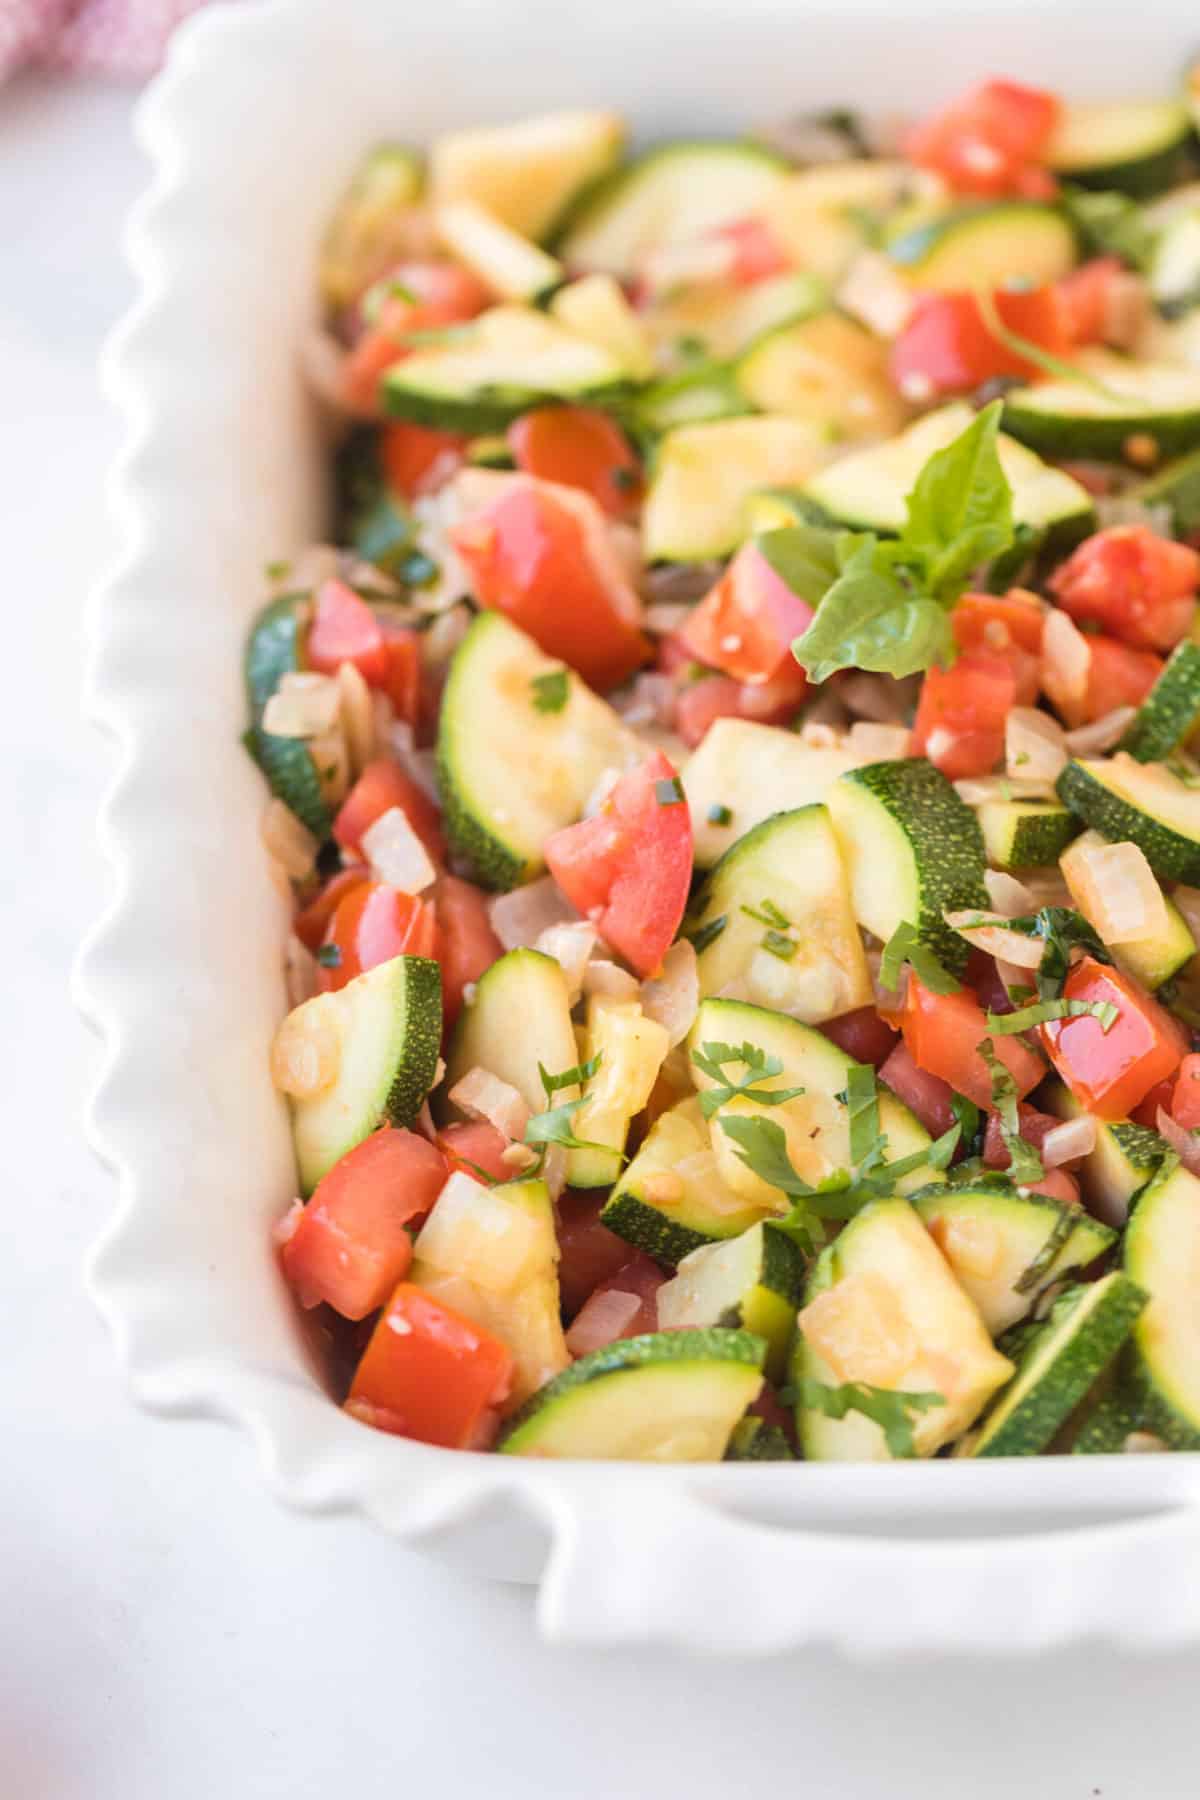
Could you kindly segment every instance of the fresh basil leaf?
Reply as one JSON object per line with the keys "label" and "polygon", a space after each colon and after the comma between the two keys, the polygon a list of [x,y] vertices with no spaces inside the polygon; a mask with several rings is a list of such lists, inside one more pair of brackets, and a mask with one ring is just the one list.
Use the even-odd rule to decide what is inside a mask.
{"label": "fresh basil leaf", "polygon": [[688,939],[698,956],[714,942],[724,930],[728,922],[728,916],[724,914],[716,916],[692,932]]}
{"label": "fresh basil leaf", "polygon": [[933,952],[921,940],[918,928],[911,921],[902,921],[896,928],[882,951],[879,974],[880,984],[891,992],[897,990],[902,966],[907,961],[929,992],[942,995],[958,992],[961,985],[942,965]]}
{"label": "fresh basil leaf", "polygon": [[1119,1008],[1112,1002],[1087,1001],[1060,998],[1041,1001],[1007,1014],[987,1013],[985,1020],[992,1035],[1013,1035],[1048,1022],[1074,1017],[1095,1016],[1106,1034],[1119,1017]]}
{"label": "fresh basil leaf", "polygon": [[808,1409],[819,1411],[831,1419],[840,1420],[853,1410],[881,1427],[890,1454],[896,1458],[911,1458],[915,1453],[912,1416],[945,1404],[945,1397],[938,1392],[891,1390],[860,1383],[846,1383],[834,1386],[804,1376],[795,1386],[785,1391],[788,1399]]}
{"label": "fresh basil leaf", "polygon": [[1003,404],[996,402],[982,410],[955,441],[929,458],[907,500],[907,519],[900,539],[905,550],[919,557],[927,590],[938,598],[955,598],[972,570],[1008,549],[1013,541],[1012,491],[999,460],[997,441]]}
{"label": "fresh basil leaf", "polygon": [[992,1039],[985,1037],[977,1047],[990,1072],[992,1100],[1000,1120],[1001,1134],[1011,1160],[1008,1175],[1017,1184],[1039,1181],[1044,1176],[1045,1170],[1037,1153],[1020,1134],[1019,1097],[1015,1080],[1005,1064],[997,1057]]}
{"label": "fresh basil leaf", "polygon": [[880,1162],[888,1139],[880,1131],[878,1098],[875,1070],[871,1065],[854,1063],[848,1070],[846,1096],[849,1128],[850,1161],[860,1173]]}
{"label": "fresh basil leaf", "polygon": [[1035,914],[1022,916],[1005,921],[1005,927],[1042,941],[1045,947],[1035,977],[1039,999],[1056,999],[1060,997],[1071,966],[1071,950],[1083,948],[1091,958],[1109,965],[1113,958],[1088,921],[1077,910],[1061,907],[1046,907]]}
{"label": "fresh basil leaf", "polygon": [[554,1094],[564,1088],[581,1085],[596,1074],[601,1063],[603,1053],[599,1052],[594,1057],[585,1062],[555,1074],[548,1072],[539,1060],[538,1067],[540,1079],[548,1102],[552,1099]]}
{"label": "fresh basil leaf", "polygon": [[883,563],[873,534],[856,537],[839,575],[825,595],[806,631],[794,641],[791,649],[814,683],[820,684],[841,669],[852,667],[902,677],[925,670],[935,662],[951,663],[956,648],[947,613],[937,601],[914,593]]}
{"label": "fresh basil leaf", "polygon": [[772,569],[796,595],[815,608],[839,575],[839,566],[836,549],[839,532],[812,525],[793,525],[762,533],[754,539],[756,547]]}

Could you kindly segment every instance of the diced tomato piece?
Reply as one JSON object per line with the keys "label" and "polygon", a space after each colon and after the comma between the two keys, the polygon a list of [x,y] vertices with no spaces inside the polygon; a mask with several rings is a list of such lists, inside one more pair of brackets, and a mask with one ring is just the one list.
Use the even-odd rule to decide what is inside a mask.
{"label": "diced tomato piece", "polygon": [[738,683],[729,677],[713,676],[689,682],[680,689],[676,702],[675,730],[690,749],[701,742],[716,719],[724,717],[739,718],[767,724],[786,724],[793,718],[807,696],[808,684],[803,670],[793,662],[792,666],[784,665],[779,674],[766,684]]}
{"label": "diced tomato piece", "polygon": [[1173,1074],[1155,1084],[1138,1104],[1131,1110],[1130,1117],[1134,1122],[1144,1125],[1151,1129],[1157,1129],[1157,1116],[1160,1108],[1170,1114],[1173,1109],[1173,1102],[1177,1076]]}
{"label": "diced tomato piece", "polygon": [[390,701],[397,719],[409,724],[415,732],[421,717],[421,689],[422,667],[419,635],[414,631],[401,627],[385,627],[386,671],[380,685]]}
{"label": "diced tomato piece", "polygon": [[503,946],[491,925],[484,893],[470,882],[451,875],[440,878],[433,892],[437,920],[436,955],[441,967],[444,1020],[447,1030],[453,1025],[460,1011],[465,986],[476,981],[503,953]]}
{"label": "diced tomato piece", "polygon": [[623,1338],[657,1330],[657,1293],[667,1278],[663,1270],[648,1255],[639,1251],[629,1252],[626,1245],[626,1257],[618,1268],[594,1290],[593,1295],[615,1290],[638,1296],[642,1303],[638,1313],[634,1314],[619,1335]]}
{"label": "diced tomato piece", "polygon": [[412,1262],[412,1243],[408,1226],[430,1211],[448,1175],[444,1157],[425,1139],[409,1130],[386,1128],[371,1135],[341,1158],[321,1180],[280,1252],[283,1270],[305,1308],[325,1302],[345,1317],[357,1321],[382,1304]]}
{"label": "diced tomato piece", "polygon": [[1010,665],[1016,684],[1016,705],[1034,705],[1039,691],[1040,650],[1044,624],[1044,612],[1036,596],[1015,588],[1003,596],[970,593],[963,596],[955,606],[951,615],[952,630],[960,651],[1000,658]]}
{"label": "diced tomato piece", "polygon": [[[969,392],[993,379],[1009,376],[1029,381],[1041,378],[1045,371],[991,332],[975,295],[957,293],[924,293],[918,299],[907,324],[891,345],[890,365],[891,375],[900,393],[920,402],[949,394]],[[1065,302],[1055,288],[1048,286],[1024,292],[1001,290],[992,296],[996,313],[1004,327],[1051,353],[1061,355],[1070,349]]]}
{"label": "diced tomato piece", "polygon": [[1060,606],[1076,619],[1092,621],[1131,646],[1168,651],[1187,634],[1195,614],[1200,578],[1200,555],[1194,549],[1162,537],[1143,524],[1110,527],[1084,540],[1048,583]]}
{"label": "diced tomato piece", "polygon": [[329,879],[311,901],[297,913],[293,921],[293,931],[310,951],[316,951],[339,904],[352,890],[370,879],[368,868],[364,865],[353,865],[339,871]]}
{"label": "diced tomato piece", "polygon": [[1163,665],[1162,659],[1150,652],[1132,648],[1108,638],[1098,636],[1088,639],[1091,658],[1084,715],[1080,723],[1095,721],[1122,706],[1140,706],[1161,674]]}
{"label": "diced tomato piece", "polygon": [[608,944],[620,953],[641,976],[650,976],[659,966],[679,927],[686,905],[693,867],[693,847],[690,817],[675,770],[662,751],[654,751],[641,765],[621,776],[596,815],[553,833],[543,849],[550,872],[577,909],[590,917]]}
{"label": "diced tomato piece", "polygon": [[[1063,1122],[1057,1118],[1042,1113],[1033,1107],[1021,1103],[1018,1109],[1020,1137],[1040,1152],[1047,1134]],[[1007,1169],[1011,1163],[1011,1156],[1005,1142],[998,1114],[990,1114],[987,1123],[982,1160],[988,1168]]]}
{"label": "diced tomato piece", "polygon": [[420,899],[380,882],[358,882],[339,902],[329,922],[319,957],[336,952],[337,961],[321,961],[317,977],[323,991],[337,991],[359,975],[399,955],[432,957],[435,945],[435,920],[432,908]]}
{"label": "diced tomato piece", "polygon": [[1017,680],[1010,663],[1003,658],[975,653],[962,654],[950,669],[930,668],[923,680],[911,740],[912,754],[926,756],[949,780],[989,774],[1004,754],[1005,722],[1017,699]]}
{"label": "diced tomato piece", "polygon": [[1106,1032],[1097,1016],[1085,1015],[1046,1023],[1038,1028],[1041,1040],[1060,1075],[1086,1110],[1104,1119],[1125,1119],[1154,1085],[1177,1070],[1189,1047],[1185,1034],[1170,1014],[1130,977],[1087,956],[1070,970],[1063,988],[1066,998],[1090,1002],[1110,1002],[1118,1007],[1118,1017]]}
{"label": "diced tomato piece", "polygon": [[608,1196],[587,1190],[574,1191],[567,1189],[557,1203],[559,1259],[558,1272],[561,1303],[564,1315],[570,1321],[594,1291],[606,1285],[618,1285],[610,1279],[630,1258],[630,1246],[600,1222],[600,1214]]}
{"label": "diced tomato piece", "polygon": [[508,1140],[485,1119],[450,1124],[437,1134],[437,1146],[444,1156],[450,1173],[457,1170],[477,1178],[480,1170],[497,1182],[511,1180],[514,1172],[511,1166],[503,1161],[503,1153],[508,1147]]}
{"label": "diced tomato piece", "polygon": [[911,160],[940,174],[956,192],[982,196],[996,196],[1013,193],[1032,198],[1049,198],[1055,190],[1053,179],[1038,165],[1058,119],[1062,105],[1055,95],[1002,79],[979,83],[908,133],[903,147]]}
{"label": "diced tomato piece", "polygon": [[905,1043],[901,1038],[879,1070],[879,1078],[914,1114],[922,1125],[936,1138],[952,1127],[955,1122],[952,1104],[954,1090],[949,1083],[919,1067]]}
{"label": "diced tomato piece", "polygon": [[386,370],[413,351],[408,335],[471,319],[489,303],[490,296],[483,284],[466,270],[450,262],[409,262],[398,264],[378,286],[381,292],[390,283],[393,292],[381,302],[376,316],[358,338],[348,354],[342,376],[342,389],[346,404],[354,412],[373,417],[379,410],[379,383]]}
{"label": "diced tomato piece", "polygon": [[[989,1034],[985,1014],[972,991],[965,987],[946,995],[935,994],[925,987],[915,973],[910,974],[906,1002],[901,1021],[905,1043],[919,1067],[945,1080],[980,1107],[993,1111],[991,1074],[978,1047]],[[992,1040],[996,1057],[1012,1075],[1020,1098],[1030,1091],[1046,1073],[1039,1055],[1020,1037],[997,1035]]]}
{"label": "diced tomato piece", "polygon": [[333,824],[333,835],[344,851],[360,856],[362,836],[378,818],[395,806],[403,810],[414,832],[421,840],[433,861],[440,864],[445,860],[446,848],[437,807],[421,787],[395,761],[378,759],[366,765],[341,806]]}
{"label": "diced tomato piece", "polygon": [[401,1282],[392,1294],[355,1373],[347,1402],[347,1410],[376,1428],[432,1444],[461,1449],[485,1447],[498,1410],[510,1394],[513,1360],[510,1350],[493,1335],[412,1284]]}
{"label": "diced tomato piece", "polygon": [[807,629],[815,609],[793,591],[772,566],[759,546],[752,540],[742,546],[713,587],[677,634],[681,643],[697,661],[717,669],[743,683],[763,685],[787,670],[800,670],[791,652],[792,641]]}
{"label": "diced tomato piece", "polygon": [[1082,345],[1102,342],[1109,319],[1114,280],[1126,278],[1126,269],[1117,256],[1103,256],[1088,260],[1057,282],[1057,289],[1065,304],[1068,333],[1073,343]]}
{"label": "diced tomato piece", "polygon": [[508,428],[507,440],[518,468],[531,476],[586,491],[611,517],[625,518],[638,509],[642,494],[641,467],[625,435],[609,416],[597,410],[572,406],[548,406],[525,413]]}
{"label": "diced tomato piece", "polygon": [[320,583],[315,596],[313,615],[306,646],[306,661],[313,670],[334,675],[343,662],[353,663],[369,684],[380,685],[386,672],[387,656],[383,633],[371,610],[352,588],[338,579],[332,578]]}
{"label": "diced tomato piece", "polygon": [[387,424],[380,433],[378,451],[385,482],[392,492],[407,503],[437,490],[454,474],[463,461],[467,439],[464,435],[404,422]]}
{"label": "diced tomato piece", "polygon": [[1077,1207],[1081,1204],[1079,1183],[1066,1169],[1061,1167],[1046,1171],[1041,1179],[1033,1183],[1027,1184],[1029,1192],[1041,1194],[1070,1206]]}
{"label": "diced tomato piece", "polygon": [[596,688],[604,690],[619,684],[647,660],[651,648],[641,628],[641,605],[614,551],[605,516],[594,500],[578,491],[521,474],[510,478],[491,501],[451,530],[453,545],[471,575],[474,594],[482,606],[503,611],[550,655],[560,657]]}
{"label": "diced tomato piece", "polygon": [[736,253],[731,276],[737,285],[750,285],[783,272],[790,266],[788,256],[777,238],[763,219],[747,217],[714,228],[711,235],[732,244]]}
{"label": "diced tomato piece", "polygon": [[898,1042],[897,1034],[877,1013],[873,1007],[867,1006],[826,1021],[819,1028],[822,1033],[857,1062],[872,1065],[878,1069],[888,1060]]}
{"label": "diced tomato piece", "polygon": [[1200,1054],[1191,1053],[1184,1056],[1174,1083],[1169,1111],[1176,1122],[1186,1130],[1200,1129]]}

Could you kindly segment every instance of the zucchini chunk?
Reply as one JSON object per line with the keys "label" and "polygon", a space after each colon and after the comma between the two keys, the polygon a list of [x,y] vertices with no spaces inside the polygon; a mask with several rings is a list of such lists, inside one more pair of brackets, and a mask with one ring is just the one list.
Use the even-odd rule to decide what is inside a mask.
{"label": "zucchini chunk", "polygon": [[888,255],[919,289],[952,292],[976,289],[993,290],[1014,279],[1038,286],[1056,281],[1071,271],[1077,261],[1077,241],[1071,225],[1057,208],[1032,202],[1010,202],[963,206],[893,238],[887,245]]}
{"label": "zucchini chunk", "polygon": [[783,1379],[804,1285],[804,1259],[794,1241],[769,1222],[762,1222],[724,1243],[705,1245],[689,1253],[681,1262],[676,1275],[657,1292],[658,1322],[663,1329],[712,1326],[746,1329],[767,1342],[766,1376],[775,1383]]}
{"label": "zucchini chunk", "polygon": [[[853,452],[815,473],[805,482],[804,493],[832,519],[855,528],[895,535],[902,530],[906,517],[906,500],[929,457],[955,440],[970,425],[973,414],[964,403],[953,403],[923,417],[885,444]],[[1050,548],[1066,550],[1090,531],[1094,518],[1093,501],[1079,483],[1062,471],[1051,467],[1003,432],[996,441],[1001,464],[1012,489],[1014,523],[1038,535]]]}
{"label": "zucchini chunk", "polygon": [[564,279],[562,264],[471,199],[441,204],[434,212],[434,227],[442,244],[501,299],[534,304],[547,297]]}
{"label": "zucchini chunk", "polygon": [[699,1247],[740,1236],[777,1208],[779,1196],[773,1196],[766,1205],[732,1193],[719,1171],[707,1124],[697,1100],[690,1097],[660,1115],[613,1190],[600,1216],[603,1225],[664,1265],[673,1266]]}
{"label": "zucchini chunk", "polygon": [[1004,398],[1004,430],[1041,454],[1053,457],[1120,461],[1125,458],[1130,439],[1151,439],[1161,455],[1170,456],[1200,445],[1200,371],[1169,363],[1136,362],[1106,350],[1081,350],[1072,360],[1084,379],[1051,381],[1013,390]]}
{"label": "zucchini chunk", "polygon": [[[1155,1130],[1129,1121],[1108,1122],[1096,1119],[1096,1143],[1077,1171],[1083,1195],[1091,1211],[1108,1224],[1117,1227],[1124,1225],[1131,1203],[1158,1171],[1169,1148]],[[1063,1082],[1047,1081],[1040,1090],[1039,1107],[1062,1120],[1080,1116],[1086,1111]]]}
{"label": "zucchini chunk", "polygon": [[928,1194],[915,1195],[913,1203],[964,1290],[975,1303],[993,1338],[1028,1315],[1040,1293],[1054,1281],[1093,1262],[1116,1243],[1116,1232],[1089,1217],[1079,1209],[1018,1188],[1005,1178],[984,1176],[964,1186],[943,1184]]}
{"label": "zucchini chunk", "polygon": [[1140,763],[1120,751],[1110,759],[1082,759],[1069,762],[1057,780],[1057,791],[1066,805],[1095,830],[1113,841],[1131,841],[1140,847],[1157,876],[1194,885],[1200,882],[1200,778],[1194,786],[1166,763]]}
{"label": "zucchini chunk", "polygon": [[721,225],[759,213],[766,195],[786,177],[788,164],[765,147],[735,141],[701,140],[669,143],[643,153],[584,195],[557,242],[558,255],[571,268],[631,276],[647,252],[699,238]]}
{"label": "zucchini chunk", "polygon": [[[543,1112],[548,1105],[539,1072],[539,1063],[552,1075],[577,1066],[579,1060],[571,1017],[570,993],[562,966],[554,959],[530,948],[517,948],[496,960],[478,980],[473,998],[464,1005],[450,1045],[443,1091],[446,1095],[473,1068],[482,1068],[519,1091],[531,1113]],[[555,1095],[556,1102],[578,1097],[574,1086]],[[439,1109],[446,1118],[455,1110],[439,1096]]]}
{"label": "zucchini chunk", "polygon": [[974,812],[959,797],[951,783],[923,758],[867,765],[843,776],[829,789],[829,807],[848,872],[857,921],[885,944],[901,923],[909,920],[946,968],[961,974],[969,951],[965,941],[944,922],[944,912],[966,908],[987,909],[983,838]]}
{"label": "zucchini chunk", "polygon": [[[1176,646],[1146,699],[1142,703],[1120,743],[1120,748],[1140,763],[1162,762],[1186,744],[1200,726],[1200,645],[1186,640]],[[1200,482],[1200,462],[1198,458],[1197,478]]]}
{"label": "zucchini chunk", "polygon": [[981,1430],[959,1448],[958,1454],[976,1457],[1036,1454],[1045,1449],[1129,1337],[1149,1296],[1125,1275],[1116,1270],[1097,1282],[1067,1289],[1056,1302],[1046,1324],[1033,1335],[1019,1359],[1016,1374],[983,1421]]}
{"label": "zucchini chunk", "polygon": [[1157,1177],[1140,1195],[1130,1218],[1125,1237],[1124,1270],[1149,1295],[1149,1302],[1134,1328],[1132,1357],[1136,1390],[1143,1403],[1146,1426],[1178,1449],[1200,1449],[1200,1313],[1197,1309],[1195,1271],[1200,1265],[1200,1180],[1179,1166]]}
{"label": "zucchini chunk", "polygon": [[846,875],[827,807],[813,805],[774,815],[737,840],[716,865],[706,882],[690,933],[699,945],[697,969],[702,996],[714,994],[737,981],[749,1000],[814,1024],[872,1003],[873,994],[863,946],[854,917]]}
{"label": "zucchini chunk", "polygon": [[568,331],[608,352],[635,382],[649,380],[655,369],[653,347],[643,319],[631,306],[619,283],[611,275],[595,274],[567,282],[554,293],[549,303],[550,315]]}
{"label": "zucchini chunk", "polygon": [[724,1455],[734,1427],[761,1390],[765,1342],[749,1332],[714,1328],[648,1334],[618,1341],[584,1356],[536,1393],[517,1414],[497,1448],[508,1455],[662,1462],[720,1461]]}
{"label": "zucchini chunk", "polygon": [[742,287],[729,282],[699,283],[661,297],[641,316],[664,356],[670,353],[672,362],[678,361],[680,339],[694,344],[708,356],[719,360],[739,357],[765,334],[820,311],[828,302],[827,285],[807,270],[791,270]]}
{"label": "zucchini chunk", "polygon": [[306,1198],[335,1162],[383,1124],[411,1127],[435,1079],[442,1025],[440,968],[435,961],[403,954],[370,969],[327,998],[337,1020],[340,1042],[340,1066],[333,1084],[312,1098],[290,1100],[292,1127],[301,1191]]}
{"label": "zucchini chunk", "polygon": [[544,115],[504,125],[476,128],[445,134],[434,141],[430,153],[430,191],[435,203],[471,199],[528,239],[540,241],[547,237],[579,193],[611,168],[621,153],[626,131],[621,118],[612,112],[577,110]]}
{"label": "zucchini chunk", "polygon": [[861,766],[866,759],[847,744],[828,748],[808,746],[792,731],[751,721],[723,718],[715,721],[684,769],[681,777],[692,820],[696,867],[711,868],[735,842],[773,814],[824,802],[834,782],[849,770]]}
{"label": "zucchini chunk", "polygon": [[840,442],[887,437],[900,430],[909,414],[888,373],[888,345],[850,318],[833,310],[770,330],[758,337],[736,365],[736,382],[741,392],[759,411],[807,420],[834,434]]}
{"label": "zucchini chunk", "polygon": [[670,1044],[666,1028],[646,1015],[637,1001],[625,1002],[595,994],[588,1000],[583,1050],[584,1061],[599,1060],[596,1072],[584,1081],[582,1105],[572,1119],[572,1135],[596,1147],[569,1151],[567,1183],[576,1188],[610,1187],[619,1178],[631,1119],[646,1106]]}
{"label": "zucchini chunk", "polygon": [[[601,775],[610,768],[623,769],[639,758],[639,746],[615,713],[572,672],[542,652],[534,642],[498,612],[483,612],[475,619],[454,655],[439,715],[437,750],[438,783],[449,841],[483,886],[502,891],[534,878],[543,868],[542,846],[556,829],[576,821]],[[535,681],[546,674],[565,672],[568,698],[558,711],[537,710]]]}
{"label": "zucchini chunk", "polygon": [[500,432],[525,410],[560,399],[603,405],[627,394],[631,377],[610,352],[569,332],[547,315],[524,306],[496,306],[465,325],[448,328],[444,340],[418,349],[388,370],[381,384],[382,409],[391,416],[430,427],[468,433]]}
{"label": "zucchini chunk", "polygon": [[632,405],[630,419],[637,433],[652,440],[682,427],[747,416],[752,409],[737,386],[732,368],[726,364],[706,361],[652,383],[641,391]]}
{"label": "zucchini chunk", "polygon": [[700,561],[729,554],[745,537],[744,510],[751,493],[766,486],[802,484],[827,455],[827,434],[821,426],[797,418],[758,416],[723,419],[681,427],[668,432],[660,444],[649,484],[642,521],[643,553],[647,561]]}
{"label": "zucchini chunk", "polygon": [[840,279],[857,253],[887,231],[914,228],[946,207],[947,190],[939,177],[902,160],[873,158],[848,160],[793,172],[770,193],[762,209],[763,217],[773,236],[799,265],[834,283]]}
{"label": "zucchini chunk", "polygon": [[362,162],[338,205],[324,237],[318,259],[318,278],[322,299],[329,310],[336,311],[349,305],[405,251],[408,229],[406,215],[420,198],[424,182],[423,158],[405,145],[385,143],[375,146]]}
{"label": "zucchini chunk", "polygon": [[995,800],[983,803],[975,809],[983,836],[987,864],[1005,870],[1053,866],[1081,828],[1079,822],[1067,808],[1048,801]]}
{"label": "zucchini chunk", "polygon": [[320,778],[308,744],[302,739],[278,736],[261,728],[266,704],[277,689],[284,674],[304,669],[303,645],[307,610],[307,595],[286,595],[268,604],[255,618],[244,655],[244,678],[251,723],[244,742],[266,778],[272,793],[281,799],[319,841],[330,836],[331,817],[323,796]]}
{"label": "zucchini chunk", "polygon": [[[996,1350],[974,1303],[962,1289],[912,1205],[900,1199],[869,1202],[820,1255],[811,1273],[792,1358],[793,1380],[813,1380],[834,1387],[851,1382],[894,1391],[941,1395],[943,1402],[913,1415],[911,1423],[915,1455],[926,1458],[961,1435],[1013,1373],[1013,1364]],[[887,1460],[890,1455],[881,1426],[853,1410],[838,1421],[800,1403],[797,1407],[797,1430],[807,1460]]]}
{"label": "zucchini chunk", "polygon": [[[1134,976],[1142,986],[1153,992],[1168,980],[1196,955],[1197,945],[1183,916],[1173,901],[1159,890],[1166,917],[1162,929],[1139,939],[1113,944],[1111,953],[1116,963]],[[1103,937],[1093,906],[1089,909],[1090,889],[1080,879],[1079,865],[1091,850],[1104,847],[1105,840],[1094,832],[1088,832],[1071,845],[1061,858],[1060,871],[1081,913]]]}
{"label": "zucchini chunk", "polygon": [[1151,291],[1160,312],[1168,319],[1178,319],[1200,305],[1200,204],[1165,222],[1151,261],[1149,276]]}
{"label": "zucchini chunk", "polygon": [[795,1460],[795,1456],[783,1431],[777,1426],[769,1424],[760,1417],[751,1415],[742,1419],[735,1427],[725,1454],[725,1461],[772,1461]]}
{"label": "zucchini chunk", "polygon": [[1118,190],[1143,199],[1159,193],[1176,179],[1192,128],[1187,106],[1179,99],[1071,104],[1064,107],[1044,155],[1049,168],[1081,185]]}
{"label": "zucchini chunk", "polygon": [[1121,1453],[1130,1434],[1143,1428],[1139,1402],[1123,1382],[1117,1379],[1087,1412],[1074,1436],[1070,1446],[1071,1453],[1088,1455]]}
{"label": "zucchini chunk", "polygon": [[514,1408],[569,1364],[561,1321],[554,1210],[545,1183],[536,1177],[487,1187],[460,1172],[451,1177],[416,1239],[409,1280],[504,1342],[515,1357],[511,1401]]}

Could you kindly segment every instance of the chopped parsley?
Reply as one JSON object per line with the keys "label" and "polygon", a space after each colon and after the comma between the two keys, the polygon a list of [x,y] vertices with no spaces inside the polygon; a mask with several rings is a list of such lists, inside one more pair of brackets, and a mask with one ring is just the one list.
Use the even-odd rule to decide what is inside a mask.
{"label": "chopped parsley", "polygon": [[548,671],[534,677],[531,682],[532,700],[535,711],[542,714],[554,714],[562,711],[567,702],[569,691],[569,680],[567,672],[565,668]]}
{"label": "chopped parsley", "polygon": [[728,826],[732,821],[732,811],[728,806],[721,803],[715,803],[708,808],[706,818],[709,823],[720,826]]}
{"label": "chopped parsley", "polygon": [[601,1062],[600,1053],[587,1061],[552,1075],[539,1061],[538,1070],[547,1101],[547,1109],[529,1118],[523,1138],[525,1144],[539,1149],[539,1161],[534,1167],[534,1174],[540,1169],[548,1146],[554,1144],[569,1149],[589,1149],[608,1150],[612,1147],[576,1137],[571,1129],[574,1115],[584,1103],[584,1096],[555,1105],[550,1104],[556,1092],[568,1087],[579,1086],[596,1074]]}
{"label": "chopped parsley", "polygon": [[698,956],[716,941],[727,926],[728,918],[727,914],[719,914],[700,926],[690,934],[689,940]]}
{"label": "chopped parsley", "polygon": [[[768,1089],[754,1084],[779,1076],[784,1071],[781,1059],[748,1042],[735,1046],[720,1042],[709,1042],[692,1051],[692,1063],[715,1084],[698,1095],[705,1119],[711,1119],[720,1108],[737,1097],[764,1106],[777,1106],[804,1094],[802,1087]],[[740,1079],[730,1081],[725,1071],[730,1064],[742,1066],[746,1072]]]}

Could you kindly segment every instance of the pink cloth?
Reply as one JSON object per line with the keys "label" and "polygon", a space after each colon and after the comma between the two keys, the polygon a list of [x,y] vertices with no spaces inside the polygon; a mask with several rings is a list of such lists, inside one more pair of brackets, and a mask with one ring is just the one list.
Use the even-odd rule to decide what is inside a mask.
{"label": "pink cloth", "polygon": [[171,31],[205,0],[0,0],[0,80],[27,64],[132,77],[149,76],[161,63]]}

